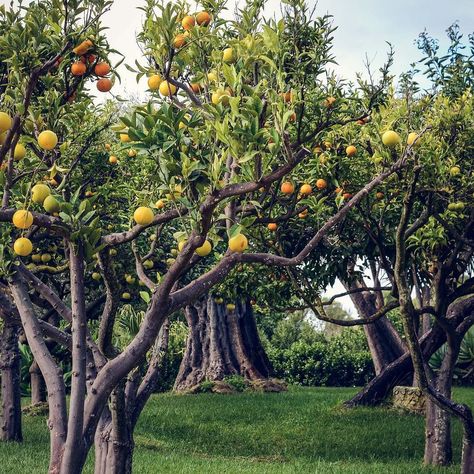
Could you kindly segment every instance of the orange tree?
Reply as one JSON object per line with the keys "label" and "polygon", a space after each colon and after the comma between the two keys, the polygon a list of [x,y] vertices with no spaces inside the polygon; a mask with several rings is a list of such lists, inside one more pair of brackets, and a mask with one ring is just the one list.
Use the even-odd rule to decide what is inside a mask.
{"label": "orange tree", "polygon": [[[364,174],[354,165],[358,177],[349,193],[338,192],[336,199],[328,199],[329,192],[318,179],[321,162],[313,150],[329,130],[364,120],[384,99],[389,74],[384,66],[380,83],[361,83],[354,90],[330,76],[332,26],[329,17],[311,18],[303,1],[287,1],[282,21],[261,20],[262,1],[248,2],[234,21],[222,18],[223,2],[204,2],[203,11],[193,15],[184,3],[163,4],[151,0],[146,3],[144,28],[139,37],[148,63],[136,66],[139,77],[147,75],[152,97],[149,103],[122,117],[114,129],[122,145],[113,144],[105,172],[103,149],[82,148],[72,140],[77,133],[75,114],[95,115],[83,87],[92,72],[97,76],[108,70],[89,65],[89,48],[94,48],[93,64],[109,52],[97,20],[110,3],[35,3],[26,10],[5,14],[7,44],[23,45],[16,35],[19,27],[45,21],[36,33],[43,47],[30,50],[44,55],[19,68],[5,69],[7,89],[2,96],[1,126],[6,134],[1,151],[2,161],[8,156],[4,188],[4,206],[0,211],[2,226],[2,296],[12,303],[13,318],[19,318],[33,354],[45,378],[50,410],[51,449],[50,472],[80,472],[91,447],[95,445],[96,472],[131,472],[134,426],[155,385],[161,351],[150,352],[167,317],[208,293],[237,266],[256,264],[279,267],[299,267],[346,218],[356,212],[358,204],[384,181],[412,161],[413,144],[390,153],[390,165],[381,170],[372,167]],[[139,294],[147,308],[137,333],[123,349],[114,344],[117,311],[132,295],[117,286],[116,268],[131,274],[134,254],[137,276],[150,289]],[[257,242],[262,227],[305,217],[312,210],[317,224],[296,249],[287,248],[285,253]],[[64,258],[65,270],[61,277],[34,272],[23,264],[37,238],[52,242]],[[45,341],[46,336],[69,348],[72,367],[70,406],[66,411],[66,390],[61,372]],[[106,296],[98,324],[89,324],[86,303],[98,294],[91,281],[103,280]],[[63,321],[53,325],[38,318],[37,297],[49,304]],[[58,187],[54,195],[33,174],[36,165],[46,166]],[[28,139],[28,153],[35,158],[20,165],[14,160],[16,141]],[[177,241],[179,253],[160,245],[159,235],[172,235]],[[153,230],[159,244],[145,251],[143,240]],[[71,72],[77,93],[72,105],[66,84]],[[67,281],[69,298],[62,300],[56,283]],[[60,60],[61,75],[45,76]],[[76,17],[85,6],[85,27],[80,27]],[[29,129],[29,111],[36,111],[36,122]],[[77,54],[85,55],[85,70],[76,62]],[[345,161],[354,158],[353,148],[347,148]],[[384,315],[391,307],[387,305],[378,312]],[[27,167],[26,174],[18,173],[19,166]]]}
{"label": "orange tree", "polygon": [[[349,404],[379,401],[386,396],[387,390],[414,370],[417,382],[428,398],[425,462],[429,464],[447,464],[451,463],[450,417],[455,416],[462,422],[464,429],[463,456],[463,472],[471,472],[473,420],[470,407],[454,403],[450,398],[454,367],[463,338],[474,322],[472,315],[473,296],[472,291],[472,160],[469,153],[472,148],[472,86],[468,72],[472,67],[472,57],[459,55],[460,46],[456,28],[451,28],[452,44],[449,54],[438,61],[449,65],[430,66],[442,75],[434,81],[435,88],[428,94],[415,94],[417,87],[410,76],[405,75],[401,94],[393,97],[371,117],[371,121],[358,129],[347,127],[329,132],[330,142],[351,143],[367,157],[366,169],[360,168],[362,175],[373,167],[381,171],[392,165],[392,154],[405,145],[398,134],[382,134],[382,141],[390,147],[384,151],[377,146],[380,139],[380,131],[388,128],[399,131],[415,149],[411,164],[384,182],[358,204],[358,212],[350,215],[339,227],[337,238],[326,240],[321,247],[323,261],[316,251],[295,277],[302,295],[320,316],[324,317],[324,307],[318,299],[316,269],[331,256],[337,260],[339,277],[350,281],[370,273],[375,286],[371,291],[364,285],[354,288],[354,294],[368,294],[380,305],[385,304],[379,281],[383,279],[391,293],[391,305],[399,308],[408,349]],[[322,160],[332,168],[331,175],[336,184],[350,192],[358,178],[353,165],[348,175],[341,159],[325,152]],[[439,374],[432,374],[428,367],[429,357],[446,341],[446,352]],[[361,324],[378,319],[375,314],[360,320]],[[422,35],[425,52],[427,39]],[[293,243],[298,235],[289,240]]]}

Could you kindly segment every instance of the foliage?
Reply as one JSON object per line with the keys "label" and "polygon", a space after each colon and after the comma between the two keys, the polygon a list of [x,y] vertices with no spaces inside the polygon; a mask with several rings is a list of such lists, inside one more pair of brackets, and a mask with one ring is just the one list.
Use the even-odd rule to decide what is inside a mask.
{"label": "foliage", "polygon": [[[454,382],[460,385],[474,385],[474,328],[471,328],[464,337],[462,341],[459,355],[455,366],[454,375]],[[440,369],[442,362],[446,352],[446,347],[444,344],[439,350],[434,353],[429,362],[431,368],[436,372]]]}
{"label": "foliage", "polygon": [[248,387],[248,382],[244,377],[237,375],[230,375],[225,377],[224,377],[223,381],[230,385],[236,392],[241,392],[245,391]]}
{"label": "foliage", "polygon": [[288,382],[308,386],[353,386],[364,385],[374,375],[371,357],[363,331],[358,329],[345,329],[338,335],[328,338],[314,330],[310,323],[292,315],[286,320],[280,321],[272,338],[266,345],[267,352],[272,363],[277,377],[284,379]]}

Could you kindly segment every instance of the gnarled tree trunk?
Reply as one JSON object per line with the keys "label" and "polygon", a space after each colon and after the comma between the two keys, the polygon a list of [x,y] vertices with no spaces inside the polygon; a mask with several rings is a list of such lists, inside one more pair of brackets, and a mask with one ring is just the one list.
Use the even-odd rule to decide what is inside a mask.
{"label": "gnarled tree trunk", "polygon": [[131,474],[134,447],[133,432],[131,420],[131,414],[126,405],[125,391],[123,385],[114,390],[110,398],[109,407],[103,415],[96,432],[94,444],[95,450],[95,467],[94,474]]}
{"label": "gnarled tree trunk", "polygon": [[111,396],[109,405],[103,412],[94,438],[95,460],[95,467],[94,474],[131,474],[134,449],[134,443],[133,434],[135,426],[146,403],[158,384],[169,341],[169,321],[167,318],[160,331],[145,375],[141,377],[139,368],[128,378],[124,388],[122,384],[115,389]]}
{"label": "gnarled tree trunk", "polygon": [[189,328],[189,333],[185,352],[174,387],[178,391],[187,390],[206,380],[215,381],[221,380],[228,375],[240,375],[250,380],[264,379],[269,377],[271,372],[271,366],[259,338],[254,316],[250,302],[237,302],[235,310],[229,311],[224,304],[217,304],[212,296],[208,295],[184,309]]}
{"label": "gnarled tree trunk", "polygon": [[2,410],[1,429],[0,436],[3,441],[22,441],[21,412],[21,392],[20,379],[21,358],[18,345],[19,327],[16,323],[5,320],[1,336],[0,347],[1,392],[2,404]]}

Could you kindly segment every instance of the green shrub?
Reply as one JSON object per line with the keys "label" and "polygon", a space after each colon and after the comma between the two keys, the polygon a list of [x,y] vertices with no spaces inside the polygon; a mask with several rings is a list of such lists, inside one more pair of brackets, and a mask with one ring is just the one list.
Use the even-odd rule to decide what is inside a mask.
{"label": "green shrub", "polygon": [[372,360],[363,331],[351,329],[343,331],[340,335],[327,339],[322,339],[316,342],[296,341],[286,348],[275,347],[270,344],[267,348],[268,354],[274,368],[276,376],[284,379],[290,383],[308,386],[358,386],[366,384],[374,375]]}
{"label": "green shrub", "polygon": [[245,378],[239,375],[232,375],[224,377],[223,381],[229,384],[234,390],[238,392],[242,392],[246,390],[248,386],[248,382],[245,379]]}
{"label": "green shrub", "polygon": [[214,386],[214,382],[213,381],[205,380],[200,384],[199,391],[203,393],[206,393],[211,392]]}

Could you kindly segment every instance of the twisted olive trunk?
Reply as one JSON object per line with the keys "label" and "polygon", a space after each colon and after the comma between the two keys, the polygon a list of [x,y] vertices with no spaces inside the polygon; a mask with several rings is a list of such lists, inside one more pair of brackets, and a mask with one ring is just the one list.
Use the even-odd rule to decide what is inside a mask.
{"label": "twisted olive trunk", "polygon": [[5,320],[1,337],[0,356],[2,410],[1,429],[0,436],[2,441],[22,441],[21,410],[21,390],[20,383],[21,379],[20,375],[21,359],[18,343],[19,331],[19,326],[12,322]]}
{"label": "twisted olive trunk", "polygon": [[186,306],[185,313],[189,328],[189,333],[185,352],[174,387],[178,391],[187,390],[206,380],[213,381],[218,381],[229,375],[240,375],[250,380],[269,378],[271,371],[270,363],[262,346],[258,333],[252,308],[249,302],[239,302],[234,311],[229,311],[224,304],[217,304],[211,296],[207,295],[190,306]]}

